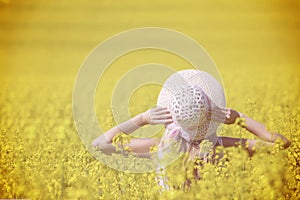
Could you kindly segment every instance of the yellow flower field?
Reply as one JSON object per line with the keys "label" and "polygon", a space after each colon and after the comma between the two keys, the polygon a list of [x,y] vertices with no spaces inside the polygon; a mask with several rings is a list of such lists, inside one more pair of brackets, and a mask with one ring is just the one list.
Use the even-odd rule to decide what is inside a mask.
{"label": "yellow flower field", "polygon": [[[136,0],[120,1],[90,1],[76,0],[72,1],[0,0],[0,167],[0,198],[25,199],[295,199],[300,199],[300,104],[299,15],[300,6],[298,1],[237,1],[228,2],[220,1],[141,1]],[[292,143],[288,149],[282,150],[279,145],[267,148],[259,148],[254,156],[249,158],[244,150],[240,148],[217,149],[225,154],[219,164],[204,164],[200,171],[203,178],[199,181],[192,180],[191,188],[182,187],[182,183],[188,178],[192,178],[194,165],[190,162],[186,169],[181,166],[182,158],[166,168],[166,174],[171,190],[163,191],[157,183],[157,173],[138,174],[116,171],[96,160],[87,150],[78,136],[72,114],[72,95],[75,78],[80,66],[91,50],[98,44],[114,34],[133,28],[146,26],[164,27],[179,31],[191,37],[205,48],[217,65],[222,78],[228,106],[244,113],[265,124],[272,131],[277,131],[290,139]],[[113,62],[99,82],[95,98],[95,108],[99,122],[106,131],[115,124],[110,105],[112,91],[121,76],[138,65],[149,63],[162,63],[178,70],[191,68],[191,65],[180,57],[167,52],[148,49],[130,53]],[[155,105],[161,86],[150,84],[138,89],[132,96],[129,102],[129,110],[132,116],[148,109]],[[223,128],[220,134],[224,136],[256,138],[236,125],[231,125]],[[133,157],[126,162],[135,162]],[[121,155],[114,155],[111,160]]]}

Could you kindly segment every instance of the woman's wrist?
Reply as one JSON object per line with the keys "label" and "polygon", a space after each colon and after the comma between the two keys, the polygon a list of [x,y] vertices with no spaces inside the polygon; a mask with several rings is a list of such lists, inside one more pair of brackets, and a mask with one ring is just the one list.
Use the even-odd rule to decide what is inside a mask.
{"label": "woman's wrist", "polygon": [[149,115],[148,111],[146,111],[142,113],[138,116],[140,116],[140,120],[141,126],[143,126],[149,124]]}

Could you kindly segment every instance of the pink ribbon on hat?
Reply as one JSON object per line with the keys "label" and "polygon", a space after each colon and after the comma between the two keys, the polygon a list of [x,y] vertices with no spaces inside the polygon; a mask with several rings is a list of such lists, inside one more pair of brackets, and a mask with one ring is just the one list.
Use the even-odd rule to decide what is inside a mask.
{"label": "pink ribbon on hat", "polygon": [[169,137],[175,139],[173,140],[178,140],[179,138],[180,137],[187,141],[188,142],[192,141],[191,140],[191,135],[182,129],[181,125],[180,127],[175,121],[173,122],[166,127],[169,130],[168,135]]}

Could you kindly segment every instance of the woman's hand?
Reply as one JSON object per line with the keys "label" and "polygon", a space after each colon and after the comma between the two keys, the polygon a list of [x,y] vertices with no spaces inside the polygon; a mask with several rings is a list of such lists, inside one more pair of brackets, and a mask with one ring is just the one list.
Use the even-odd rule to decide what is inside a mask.
{"label": "woman's hand", "polygon": [[173,122],[172,117],[173,116],[169,113],[171,112],[166,109],[168,108],[160,107],[156,107],[151,109],[150,109],[143,113],[142,114],[143,122],[146,124],[156,125],[157,124],[169,124]]}
{"label": "woman's hand", "polygon": [[241,114],[238,112],[230,108],[223,108],[215,105],[211,105],[213,106],[210,106],[209,111],[207,114],[207,119],[212,120],[216,122],[218,122],[230,125],[230,124],[234,124],[237,118],[241,117]]}
{"label": "woman's hand", "polygon": [[291,144],[291,142],[284,136],[276,132],[272,135],[271,142],[275,142],[277,140],[281,141],[283,145],[282,147],[285,149],[289,147]]}

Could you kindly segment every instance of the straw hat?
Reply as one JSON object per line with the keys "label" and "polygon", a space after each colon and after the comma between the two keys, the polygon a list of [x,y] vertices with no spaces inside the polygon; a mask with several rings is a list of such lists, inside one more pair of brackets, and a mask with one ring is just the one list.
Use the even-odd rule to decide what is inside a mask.
{"label": "straw hat", "polygon": [[214,104],[220,107],[225,107],[225,98],[223,88],[215,78],[208,73],[200,70],[188,69],[190,70],[185,70],[179,71],[170,76],[165,82],[157,100],[157,106],[165,107],[171,112],[173,119],[173,123],[166,125],[166,128],[171,135],[176,131],[176,137],[180,137],[189,143],[195,141],[199,141],[212,136],[216,136],[216,132],[220,123],[208,120],[206,116],[210,106],[214,105]]}

